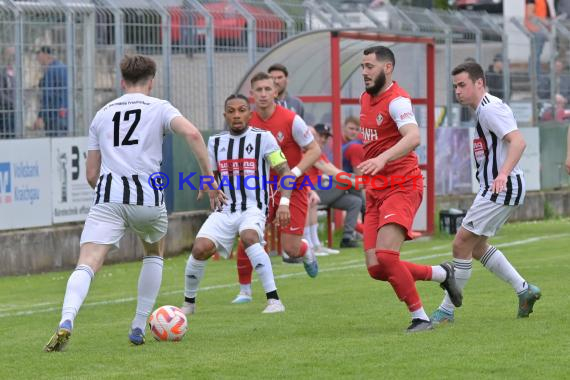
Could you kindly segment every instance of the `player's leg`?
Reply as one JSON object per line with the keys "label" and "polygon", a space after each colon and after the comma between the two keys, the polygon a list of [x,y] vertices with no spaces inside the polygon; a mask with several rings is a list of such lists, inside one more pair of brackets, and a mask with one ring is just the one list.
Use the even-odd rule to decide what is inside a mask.
{"label": "player's leg", "polygon": [[484,266],[488,270],[504,281],[510,284],[518,297],[519,303],[517,314],[518,319],[528,317],[533,311],[534,304],[541,296],[541,291],[536,285],[530,284],[523,278],[499,249],[485,242],[485,244],[478,247],[473,251],[473,257],[481,262]]}
{"label": "player's leg", "polygon": [[101,268],[107,253],[112,245],[117,245],[124,233],[125,227],[123,216],[114,204],[99,204],[91,207],[84,226],[80,242],[80,254],[76,268],[69,278],[66,288],[62,310],[62,316],[56,332],[43,349],[48,352],[62,351],[67,343],[71,334],[76,316],[88,293],[92,279],[97,271]]}
{"label": "player's leg", "polygon": [[[289,225],[285,227],[281,227],[281,234],[282,248],[287,255],[294,258],[302,257],[305,270],[309,276],[313,278],[318,275],[318,264],[317,259],[314,253],[309,247],[308,242],[302,238],[308,208],[307,195],[306,190],[300,190],[294,189],[291,194],[290,211],[291,217]],[[279,204],[280,194],[278,193],[276,197],[276,203]]]}
{"label": "player's leg", "polygon": [[[487,238],[476,234],[461,226],[455,237],[452,245],[453,257],[453,264],[455,271],[455,280],[458,286],[462,291],[471,276],[472,270],[472,256],[474,252],[483,249],[487,244],[486,242]],[[446,292],[443,300],[439,307],[431,316],[432,322],[436,324],[454,321],[454,314],[455,306],[447,292]]]}
{"label": "player's leg", "polygon": [[263,228],[265,224],[265,216],[257,209],[250,209],[243,213],[239,233],[248,257],[258,276],[266,294],[268,302],[266,307],[263,313],[272,313],[286,311],[279,298],[276,287],[270,258],[263,248]]}
{"label": "player's leg", "polygon": [[189,315],[195,313],[196,301],[196,296],[201,279],[203,278],[206,262],[217,250],[219,254],[227,258],[229,257],[238,228],[237,222],[239,215],[236,213],[227,213],[215,212],[209,216],[205,223],[201,227],[194,242],[191,254],[188,259],[185,271],[185,283],[184,302],[182,308],[185,314]]}
{"label": "player's leg", "polygon": [[143,243],[144,253],[143,261],[139,276],[137,288],[137,303],[129,334],[129,339],[132,344],[137,345],[144,344],[147,321],[154,307],[162,282],[163,260],[165,245],[165,238],[168,228],[168,219],[165,205],[158,207],[145,207],[134,205],[121,205],[128,227],[136,233]]}

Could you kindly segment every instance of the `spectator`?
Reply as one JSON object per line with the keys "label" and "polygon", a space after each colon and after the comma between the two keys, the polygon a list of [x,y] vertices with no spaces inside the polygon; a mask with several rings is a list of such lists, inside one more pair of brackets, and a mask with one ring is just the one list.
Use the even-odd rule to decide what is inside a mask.
{"label": "spectator", "polygon": [[343,126],[343,143],[342,148],[343,166],[343,170],[348,173],[361,174],[360,170],[356,167],[364,160],[364,152],[362,140],[360,138],[360,122],[359,118],[352,116],[345,118]]}
{"label": "spectator", "polygon": [[503,57],[501,53],[499,53],[494,56],[493,62],[490,66],[486,74],[486,82],[488,89],[489,93],[501,99],[505,100],[504,86],[503,69]]}
{"label": "spectator", "polygon": [[2,61],[0,67],[0,139],[5,138],[15,138],[15,71],[14,67],[15,49],[14,47],[7,47],[3,50]]}
{"label": "spectator", "polygon": [[550,106],[545,110],[543,112],[541,116],[541,120],[546,121],[550,121],[554,120],[560,122],[562,122],[570,117],[570,111],[567,111],[565,107],[568,102],[564,96],[557,94],[556,97],[556,102],[555,107]]}
{"label": "spectator", "polygon": [[[567,55],[569,40],[565,36],[558,35],[558,47],[559,55],[562,59],[566,66],[567,62],[568,64]],[[570,0],[558,0],[556,3],[556,12],[559,17],[565,15],[566,20],[570,19]]]}
{"label": "spectator", "polygon": [[41,106],[40,111],[34,125],[34,129],[44,129],[47,137],[52,137],[65,136],[67,132],[67,106],[68,102],[67,95],[67,67],[52,55],[52,49],[46,45],[40,48],[37,54],[38,61],[43,68],[44,74],[39,83],[41,91]]}
{"label": "spectator", "polygon": [[[570,75],[564,73],[565,69],[565,66],[561,58],[557,58],[555,61],[555,94],[559,94],[568,100],[570,97]],[[550,81],[550,75],[541,75],[540,80],[538,86],[538,95],[540,99],[550,99],[550,88],[551,90]]]}
{"label": "spectator", "polygon": [[[311,182],[315,184],[316,192],[320,200],[320,204],[337,209],[347,211],[344,222],[344,228],[342,240],[340,244],[340,248],[352,248],[360,246],[354,238],[355,228],[357,224],[357,220],[363,201],[361,193],[357,190],[353,188],[349,190],[343,190],[338,187],[346,187],[346,184],[337,183],[332,178],[333,184],[323,183],[323,177],[320,182],[325,188],[320,189],[318,185],[318,177],[324,175],[333,177],[343,172],[333,165],[327,158],[325,154],[322,154],[320,159],[314,164],[312,170],[308,174]],[[325,146],[328,140],[332,135],[331,126],[323,124],[318,124],[314,126],[314,132],[315,138],[321,148]],[[354,180],[350,179],[354,184]]]}
{"label": "spectator", "polygon": [[278,64],[273,64],[268,68],[268,73],[274,81],[277,92],[276,103],[294,112],[302,118],[304,119],[304,103],[298,98],[288,94],[287,90],[288,82],[288,70],[284,65]]}
{"label": "spectator", "polygon": [[[527,29],[533,36],[536,46],[535,56],[530,59],[534,59],[536,70],[536,75],[539,76],[541,72],[540,59],[545,43],[548,37],[542,30],[538,21],[532,19],[537,18],[543,21],[549,20],[555,17],[555,11],[552,3],[547,0],[526,0],[525,13],[525,18],[524,22]],[[529,69],[529,74],[530,73],[530,66]]]}

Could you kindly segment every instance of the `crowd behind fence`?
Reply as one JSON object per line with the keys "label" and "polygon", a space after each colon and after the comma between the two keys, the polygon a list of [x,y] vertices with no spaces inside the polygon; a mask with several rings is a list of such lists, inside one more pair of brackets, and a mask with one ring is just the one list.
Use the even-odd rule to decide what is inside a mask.
{"label": "crowd behind fence", "polygon": [[[48,0],[30,1],[0,0],[0,139],[45,136],[82,136],[87,134],[89,124],[96,111],[107,102],[121,94],[119,62],[123,54],[140,53],[151,55],[159,65],[153,96],[168,99],[202,129],[217,130],[223,128],[222,107],[224,98],[235,89],[249,67],[272,46],[305,31],[333,28],[372,28],[381,32],[434,37],[437,42],[436,103],[446,116],[440,124],[449,126],[468,125],[472,115],[455,104],[449,73],[454,66],[471,57],[485,67],[490,91],[514,104],[523,124],[536,125],[539,120],[562,122],[568,117],[565,108],[570,96],[569,60],[570,22],[564,16],[541,22],[541,33],[529,33],[521,19],[510,20],[478,12],[458,12],[394,6],[388,2],[375,8],[359,3],[348,7],[315,0],[241,0],[211,1],[185,0]],[[518,56],[512,52],[527,51],[531,55],[539,49],[547,52],[540,61]],[[414,71],[413,62],[401,62]]]}

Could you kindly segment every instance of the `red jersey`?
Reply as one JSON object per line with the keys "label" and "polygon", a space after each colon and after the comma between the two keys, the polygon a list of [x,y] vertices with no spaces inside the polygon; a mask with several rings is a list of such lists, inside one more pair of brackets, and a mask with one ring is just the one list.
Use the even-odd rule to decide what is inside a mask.
{"label": "red jersey", "polygon": [[[417,124],[411,106],[410,96],[394,81],[389,88],[374,98],[365,92],[361,95],[360,102],[361,107],[360,120],[361,129],[364,146],[364,160],[375,158],[399,142],[403,138],[397,127],[407,124]],[[413,151],[405,156],[390,162],[377,174],[382,175],[394,175],[406,176],[411,172],[419,169],[417,156]]]}
{"label": "red jersey", "polygon": [[[312,134],[302,119],[295,113],[277,104],[274,111],[268,119],[264,120],[254,110],[249,125],[254,127],[270,131],[276,139],[281,149],[287,160],[288,165],[292,169],[301,161],[303,153],[301,148],[306,146],[314,140]],[[277,175],[273,170],[270,176]],[[302,181],[303,175],[297,181]]]}

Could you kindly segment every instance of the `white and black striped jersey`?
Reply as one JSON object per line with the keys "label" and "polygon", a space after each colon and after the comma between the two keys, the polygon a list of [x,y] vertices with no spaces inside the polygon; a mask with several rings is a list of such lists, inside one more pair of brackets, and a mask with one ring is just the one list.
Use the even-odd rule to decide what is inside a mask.
{"label": "white and black striped jersey", "polygon": [[164,196],[162,190],[158,190],[149,184],[149,177],[154,173],[160,171],[162,160],[162,147],[164,134],[171,132],[170,123],[175,117],[182,116],[180,112],[167,101],[137,93],[124,95],[112,101],[99,110],[92,122],[89,131],[88,150],[100,150],[102,160],[101,164],[100,177],[95,189],[94,204],[107,202],[151,206],[158,206],[164,204]]}
{"label": "white and black striped jersey", "polygon": [[477,171],[476,175],[480,185],[479,195],[490,201],[506,205],[518,205],[523,203],[526,190],[524,174],[518,163],[507,177],[506,190],[498,194],[493,194],[490,187],[497,176],[506,159],[508,150],[508,143],[504,140],[504,136],[518,128],[511,108],[500,99],[486,92],[476,110],[476,119],[477,123],[473,148]]}
{"label": "white and black striped jersey", "polygon": [[222,210],[233,212],[246,210],[255,206],[267,214],[270,194],[269,174],[270,164],[268,157],[273,152],[280,151],[280,147],[271,132],[249,126],[245,132],[239,135],[233,135],[227,131],[211,136],[208,142],[208,149],[210,160],[213,170],[218,172],[218,182],[229,200]]}

